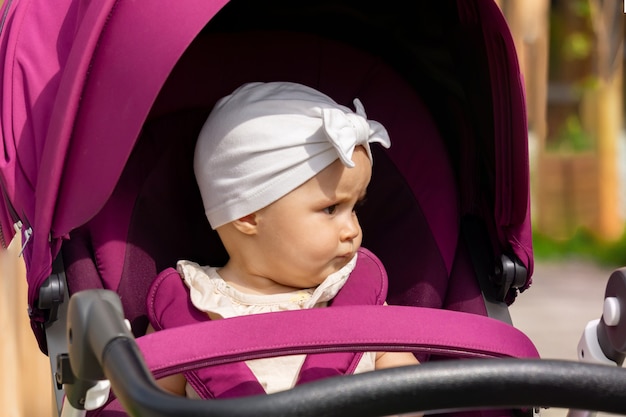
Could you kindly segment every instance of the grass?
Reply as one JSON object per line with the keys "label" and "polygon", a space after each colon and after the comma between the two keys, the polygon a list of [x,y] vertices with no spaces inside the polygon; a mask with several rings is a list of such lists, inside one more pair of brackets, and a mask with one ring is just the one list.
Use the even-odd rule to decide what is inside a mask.
{"label": "grass", "polygon": [[538,232],[533,232],[533,248],[535,258],[539,260],[565,260],[574,257],[589,260],[608,267],[619,267],[626,266],[626,232],[618,241],[608,242],[601,240],[585,229],[578,229],[570,239],[564,240],[557,240],[544,235]]}

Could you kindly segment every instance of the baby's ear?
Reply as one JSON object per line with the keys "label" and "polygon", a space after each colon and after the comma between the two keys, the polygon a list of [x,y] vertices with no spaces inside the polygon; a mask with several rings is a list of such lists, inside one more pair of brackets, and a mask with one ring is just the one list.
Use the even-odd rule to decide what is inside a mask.
{"label": "baby's ear", "polygon": [[257,228],[256,213],[253,213],[236,220],[232,222],[234,227],[241,232],[247,235],[253,235],[257,233]]}

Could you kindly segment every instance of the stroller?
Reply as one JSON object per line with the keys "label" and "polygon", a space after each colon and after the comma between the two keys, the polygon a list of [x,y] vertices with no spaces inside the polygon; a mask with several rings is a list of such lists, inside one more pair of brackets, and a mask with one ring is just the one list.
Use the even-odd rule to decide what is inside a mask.
{"label": "stroller", "polygon": [[[28,302],[33,331],[43,352],[49,355],[63,416],[94,409],[94,415],[142,415],[146,416],[253,415],[383,415],[413,411],[475,410],[484,415],[512,415],[541,405],[626,413],[624,373],[616,367],[541,360],[529,339],[513,327],[506,307],[530,285],[533,266],[530,225],[527,134],[523,90],[512,40],[498,6],[488,0],[448,0],[433,2],[318,1],[313,4],[286,1],[192,0],[177,2],[98,0],[4,0],[0,24],[3,158],[0,162],[2,201],[0,238],[5,246],[17,230],[21,234],[29,287]],[[227,261],[224,248],[206,221],[191,167],[196,136],[216,100],[247,81],[295,81],[318,89],[344,104],[359,96],[371,118],[385,124],[394,143],[390,150],[374,149],[376,165],[361,218],[365,246],[381,259],[389,275],[388,308],[357,306],[250,316],[176,328],[144,336],[147,325],[146,300],[148,288],[158,273],[183,258],[217,266]],[[300,353],[323,354],[376,349],[407,350],[417,354],[422,365],[319,380],[273,395],[198,402],[170,396],[156,388],[153,378],[196,368],[255,358]],[[168,351],[171,340],[190,340]],[[277,318],[285,332],[275,332]]]}

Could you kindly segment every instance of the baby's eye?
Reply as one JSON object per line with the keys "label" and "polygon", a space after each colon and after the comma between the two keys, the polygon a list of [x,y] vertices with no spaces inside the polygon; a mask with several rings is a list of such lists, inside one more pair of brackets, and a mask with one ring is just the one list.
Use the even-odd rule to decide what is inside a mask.
{"label": "baby's eye", "polygon": [[334,205],[329,206],[324,209],[324,212],[330,215],[334,214],[337,208],[337,204],[332,204]]}
{"label": "baby's eye", "polygon": [[357,211],[358,209],[362,208],[365,203],[365,198],[358,200],[353,208],[353,211]]}

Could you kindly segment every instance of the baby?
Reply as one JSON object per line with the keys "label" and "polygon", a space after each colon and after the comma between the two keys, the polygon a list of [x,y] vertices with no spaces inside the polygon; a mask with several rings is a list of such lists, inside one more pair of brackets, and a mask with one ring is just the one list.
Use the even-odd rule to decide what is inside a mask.
{"label": "baby", "polygon": [[[370,143],[377,142],[388,148],[391,142],[382,124],[367,119],[362,104],[355,99],[356,113],[318,91],[300,84],[286,82],[248,83],[217,102],[200,134],[195,152],[194,169],[209,223],[218,233],[229,255],[229,261],[221,268],[202,266],[189,261],[179,261],[177,270],[187,286],[194,307],[213,320],[257,313],[324,307],[337,298],[357,264],[362,235],[355,208],[365,198],[372,171]],[[242,373],[251,372],[261,388],[250,391],[272,393],[292,388],[299,380],[306,362],[306,354],[246,361]],[[198,387],[200,377],[180,374],[158,380],[161,386],[172,393],[194,397],[224,397],[240,391],[232,371],[223,371],[231,389]],[[358,357],[358,364],[350,372],[360,372],[419,363],[410,352],[370,352]],[[220,372],[215,366],[213,375],[206,377],[206,384],[215,383]],[[151,316],[151,332],[165,327]]]}

